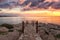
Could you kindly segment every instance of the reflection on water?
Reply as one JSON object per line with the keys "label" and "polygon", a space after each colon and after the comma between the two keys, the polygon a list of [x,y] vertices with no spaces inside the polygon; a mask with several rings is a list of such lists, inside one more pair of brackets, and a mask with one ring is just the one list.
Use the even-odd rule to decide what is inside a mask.
{"label": "reflection on water", "polygon": [[0,24],[4,23],[15,24],[19,23],[24,19],[21,17],[0,17]]}
{"label": "reflection on water", "polygon": [[41,22],[48,23],[60,24],[60,16],[46,16],[44,17],[32,17],[28,18],[30,17],[25,17],[26,20],[37,20]]}
{"label": "reflection on water", "polygon": [[15,24],[19,23],[24,20],[24,21],[27,20],[32,20],[36,21],[37,20],[41,22],[45,22],[49,23],[60,24],[60,17],[0,17],[0,24],[4,23]]}

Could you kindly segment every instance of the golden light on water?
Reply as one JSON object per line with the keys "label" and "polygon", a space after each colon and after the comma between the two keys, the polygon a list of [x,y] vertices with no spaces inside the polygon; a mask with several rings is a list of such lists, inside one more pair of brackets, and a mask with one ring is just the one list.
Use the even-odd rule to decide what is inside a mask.
{"label": "golden light on water", "polygon": [[43,17],[25,17],[25,20],[36,20],[34,21],[38,20],[40,22],[46,23],[50,23],[59,24],[60,26],[60,17],[58,16],[52,16],[54,17],[49,16],[45,17],[47,16]]}

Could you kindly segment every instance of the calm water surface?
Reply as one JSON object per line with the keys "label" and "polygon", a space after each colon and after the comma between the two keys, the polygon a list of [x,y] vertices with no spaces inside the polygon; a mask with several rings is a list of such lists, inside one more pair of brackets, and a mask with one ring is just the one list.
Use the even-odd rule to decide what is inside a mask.
{"label": "calm water surface", "polygon": [[41,22],[45,22],[49,23],[60,24],[60,17],[0,17],[0,24],[6,23],[13,24],[17,24],[22,22],[20,21],[27,20],[37,20]]}

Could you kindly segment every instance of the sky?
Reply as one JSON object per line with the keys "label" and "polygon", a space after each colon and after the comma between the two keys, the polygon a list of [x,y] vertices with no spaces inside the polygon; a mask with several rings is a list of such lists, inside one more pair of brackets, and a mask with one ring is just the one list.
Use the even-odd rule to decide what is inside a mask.
{"label": "sky", "polygon": [[[60,0],[0,0],[0,8],[6,8],[6,9],[3,9],[3,11],[4,13],[3,14],[1,12],[0,15],[3,15],[4,16],[5,15],[5,16],[20,16],[20,17],[23,16],[23,17],[26,17],[28,20],[29,18],[27,18],[27,17],[40,17],[40,18],[35,18],[36,20],[40,20],[40,18],[41,18],[41,21],[45,22],[46,21],[46,22],[54,22],[54,23],[60,23],[60,19],[59,19],[60,17],[53,17],[53,16],[60,16],[60,10],[58,10],[58,9],[60,9]],[[19,7],[23,7],[24,10],[23,11],[20,11],[20,9],[19,8],[16,8],[14,9],[14,7],[20,6]],[[41,10],[42,7],[43,9],[49,9],[49,8],[52,9],[53,8],[53,9],[57,9],[57,10],[54,11],[54,10],[51,11],[50,10]],[[29,11],[29,9],[41,8],[39,10],[31,10]],[[41,16],[47,16],[47,18],[41,18]],[[9,9],[7,10],[7,8],[13,8],[11,10]],[[26,10],[28,10],[28,11],[24,11],[26,9]],[[12,14],[12,13],[16,13],[16,14]],[[48,16],[52,16],[52,17],[48,17]],[[7,13],[10,13],[10,14],[7,14]],[[21,13],[21,14],[18,14],[18,13]],[[17,10],[19,10],[17,11]],[[19,12],[17,13],[17,12]],[[8,12],[7,11],[8,11]],[[17,14],[18,14],[18,15]]]}
{"label": "sky", "polygon": [[[34,12],[31,11],[22,12],[21,9],[23,9],[23,11],[25,10],[30,10],[30,9],[33,9],[34,10],[36,7],[37,9],[40,8],[40,9],[43,8],[43,9],[53,9],[54,8],[54,9],[60,9],[60,2],[59,2],[60,0],[0,0],[0,8],[6,8],[6,9],[3,9],[3,12],[5,12],[5,13],[30,13],[31,14],[31,13],[36,13],[37,12],[38,13],[38,11],[35,10]],[[58,17],[60,12],[59,11],[56,11],[56,13],[55,12],[53,12],[54,13],[54,15],[58,15]],[[51,13],[51,12],[48,11],[48,10],[42,10],[43,11],[43,13],[46,11],[47,11],[47,14],[48,12]],[[11,10],[7,9],[7,8],[13,8]],[[39,13],[41,13],[41,11],[39,11]],[[17,6],[19,6],[18,8]],[[16,6],[17,8],[15,8]],[[17,12],[17,10],[19,11]],[[2,11],[0,12],[1,13]],[[21,6],[22,6],[22,7]],[[8,11],[8,12],[7,11]],[[20,11],[21,11],[21,12]],[[36,11],[36,12],[35,12]],[[57,14],[58,13],[58,14]]]}
{"label": "sky", "polygon": [[16,2],[18,0],[0,0],[0,2],[8,2],[9,1],[10,2],[15,1]]}
{"label": "sky", "polygon": [[[50,7],[57,9],[60,9],[60,0],[0,0],[0,5],[6,6],[6,8],[8,3],[8,6],[11,6],[11,4],[15,6],[16,5],[26,7],[27,5],[32,8],[33,7],[42,8],[46,9]],[[13,3],[14,2],[16,3]]]}

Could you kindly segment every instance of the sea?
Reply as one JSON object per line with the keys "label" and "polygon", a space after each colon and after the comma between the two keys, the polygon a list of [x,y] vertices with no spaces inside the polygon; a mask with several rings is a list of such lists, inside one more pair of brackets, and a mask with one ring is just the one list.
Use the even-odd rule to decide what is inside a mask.
{"label": "sea", "polygon": [[29,20],[37,21],[38,20],[40,22],[49,23],[60,24],[60,17],[0,17],[0,24],[8,23],[9,24],[17,24],[22,22],[23,21],[28,20],[31,21]]}
{"label": "sea", "polygon": [[9,24],[15,24],[22,23],[20,22],[24,19],[21,17],[0,17],[0,24],[8,23]]}

